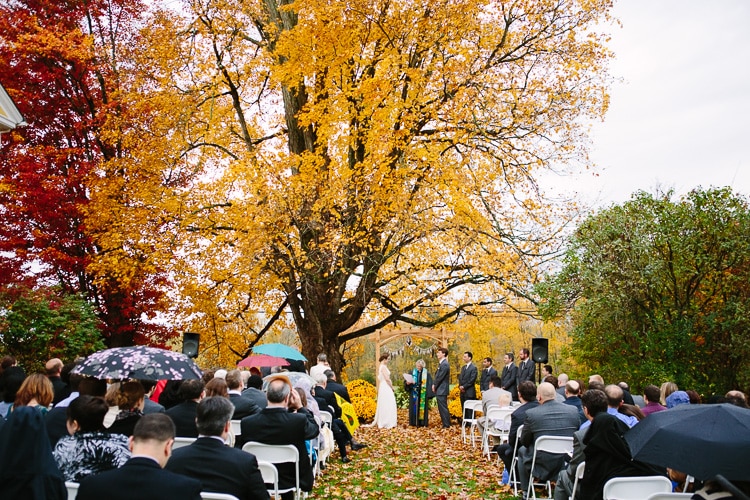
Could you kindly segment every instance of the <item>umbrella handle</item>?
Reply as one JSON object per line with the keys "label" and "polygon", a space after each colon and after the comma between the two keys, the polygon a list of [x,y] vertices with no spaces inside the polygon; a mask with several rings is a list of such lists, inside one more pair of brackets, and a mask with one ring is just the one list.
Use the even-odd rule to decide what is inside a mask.
{"label": "umbrella handle", "polygon": [[750,498],[736,487],[731,482],[721,475],[718,475],[713,479],[720,484],[723,489],[730,493],[736,498],[740,500],[750,500]]}

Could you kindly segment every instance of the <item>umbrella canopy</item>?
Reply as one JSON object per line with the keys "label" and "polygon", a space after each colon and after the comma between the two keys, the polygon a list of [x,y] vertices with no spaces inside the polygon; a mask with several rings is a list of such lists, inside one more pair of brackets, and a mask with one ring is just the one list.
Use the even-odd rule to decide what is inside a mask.
{"label": "umbrella canopy", "polygon": [[691,475],[700,480],[710,479],[719,474],[730,480],[750,480],[750,410],[727,404],[716,404],[712,405],[681,405],[668,410],[651,414],[625,434],[625,439],[629,444],[633,458],[647,463],[671,468]]}
{"label": "umbrella canopy", "polygon": [[263,378],[263,391],[267,389],[269,379],[275,376],[281,375],[287,377],[290,381],[293,387],[301,387],[305,388],[314,387],[316,384],[315,380],[308,374],[301,372],[283,372],[275,374],[269,375]]}
{"label": "umbrella canopy", "polygon": [[197,379],[201,378],[202,373],[193,360],[181,353],[158,348],[142,346],[133,346],[129,347],[111,348],[90,355],[70,372],[99,379],[113,379],[174,380]]}
{"label": "umbrella canopy", "polygon": [[262,367],[285,366],[290,365],[290,362],[283,358],[261,354],[257,354],[249,356],[238,363],[238,366],[250,368],[251,367]]}
{"label": "umbrella canopy", "polygon": [[296,349],[287,345],[278,343],[271,343],[269,344],[257,345],[252,348],[253,354],[264,354],[292,360],[296,360],[307,361],[307,358],[305,357]]}

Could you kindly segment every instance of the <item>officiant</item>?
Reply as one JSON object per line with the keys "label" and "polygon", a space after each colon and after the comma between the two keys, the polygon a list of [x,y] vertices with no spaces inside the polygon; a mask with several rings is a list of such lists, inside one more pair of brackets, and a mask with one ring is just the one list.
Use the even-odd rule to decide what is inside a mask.
{"label": "officiant", "polygon": [[416,361],[415,366],[411,374],[404,373],[405,384],[404,385],[405,389],[409,395],[409,425],[419,427],[428,427],[429,399],[433,397],[432,390],[432,378],[426,368],[425,362],[422,358]]}

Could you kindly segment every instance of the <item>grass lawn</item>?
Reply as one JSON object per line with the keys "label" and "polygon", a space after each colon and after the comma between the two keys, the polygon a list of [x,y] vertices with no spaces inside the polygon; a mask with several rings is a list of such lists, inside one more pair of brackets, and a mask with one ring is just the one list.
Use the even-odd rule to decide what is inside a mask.
{"label": "grass lawn", "polygon": [[399,410],[399,427],[387,430],[359,427],[354,438],[369,445],[359,452],[350,452],[351,463],[342,464],[337,450],[329,457],[328,466],[316,480],[311,498],[394,499],[508,499],[513,498],[511,489],[499,484],[502,468],[496,464],[495,455],[492,462],[483,457],[478,443],[472,450],[471,444],[462,444],[460,427],[456,424],[449,429],[441,429],[439,416],[436,409],[430,411],[430,428],[409,428],[406,410]]}

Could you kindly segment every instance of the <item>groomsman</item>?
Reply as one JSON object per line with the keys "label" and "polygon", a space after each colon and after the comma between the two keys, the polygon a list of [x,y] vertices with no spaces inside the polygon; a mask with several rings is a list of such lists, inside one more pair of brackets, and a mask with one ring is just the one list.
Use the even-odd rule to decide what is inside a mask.
{"label": "groomsman", "polygon": [[519,352],[519,359],[517,385],[526,380],[534,382],[535,378],[535,362],[530,357],[530,352],[528,348],[522,348]]}
{"label": "groomsman", "polygon": [[483,368],[480,377],[480,390],[483,392],[489,389],[489,384],[492,377],[497,375],[497,371],[493,366],[493,360],[489,357],[485,357],[482,361]]}
{"label": "groomsman", "polygon": [[443,428],[450,428],[450,415],[447,401],[450,388],[450,366],[447,357],[449,353],[447,348],[442,347],[437,350],[438,366],[435,374],[433,378],[432,390],[437,400],[437,404]]}
{"label": "groomsman", "polygon": [[504,366],[501,375],[501,388],[512,393],[513,400],[518,400],[518,369],[514,363],[514,356],[512,352],[509,352],[504,355]]}
{"label": "groomsman", "polygon": [[[473,363],[473,354],[467,351],[463,354],[462,358],[464,364],[461,369],[458,379],[460,394],[460,398],[462,409],[466,400],[476,400],[477,398],[475,385],[477,378],[477,368]],[[464,418],[471,418],[470,413],[472,412],[464,411]]]}

